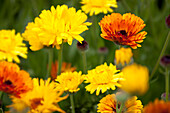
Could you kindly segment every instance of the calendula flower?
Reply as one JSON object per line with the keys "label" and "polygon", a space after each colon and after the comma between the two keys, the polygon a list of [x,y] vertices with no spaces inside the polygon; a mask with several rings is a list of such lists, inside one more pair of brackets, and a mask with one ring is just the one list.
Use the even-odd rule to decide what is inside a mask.
{"label": "calendula flower", "polygon": [[113,12],[113,9],[111,8],[117,8],[118,6],[117,5],[117,1],[115,0],[82,0],[82,2],[80,3],[85,4],[81,7],[84,12],[85,10],[85,13],[90,13],[90,16],[94,15],[92,14],[96,15],[103,12],[105,14],[108,12]]}
{"label": "calendula flower", "polygon": [[[76,68],[75,67],[71,67],[71,63],[62,62],[61,73],[66,72],[72,72],[76,70]],[[57,78],[58,66],[58,61],[54,61],[56,62],[52,64],[51,75],[51,76],[53,80]]]}
{"label": "calendula flower", "polygon": [[122,103],[124,106],[122,110],[122,113],[142,113],[143,106],[140,100],[137,100],[137,97],[135,96],[132,97],[127,99],[128,100],[123,103],[118,102],[116,98],[116,95],[114,94],[110,95],[112,94],[108,94],[108,95],[104,97],[101,99],[99,104],[98,105],[98,109],[97,107],[98,111],[96,112],[105,113],[117,113],[118,111],[116,109],[116,104],[118,104],[118,108],[119,110]]}
{"label": "calendula flower", "polygon": [[[30,91],[26,93],[23,94],[22,93],[20,98],[12,97],[11,96],[13,104],[9,106],[21,112],[23,111],[21,110],[27,109],[25,108],[29,109],[28,113],[51,113],[55,111],[58,111],[62,113],[66,113],[59,107],[58,102],[59,102],[67,98],[69,96],[67,95],[63,97],[59,97],[64,93],[62,91],[56,90],[56,87],[54,82],[52,81],[50,84],[50,79],[48,79],[45,81],[41,79],[39,82],[38,78],[34,78],[33,81],[33,89]],[[21,105],[23,106],[20,106]]]}
{"label": "calendula flower", "polygon": [[124,47],[120,48],[119,50],[116,50],[115,55],[115,60],[117,65],[120,64],[122,64],[123,67],[124,65],[129,63],[130,62],[133,55],[132,50],[129,48],[122,48]]}
{"label": "calendula flower", "polygon": [[148,90],[149,82],[148,84],[149,78],[149,72],[147,67],[139,65],[134,63],[134,64],[127,66],[122,69],[123,74],[126,80],[126,82],[121,82],[122,87],[121,88],[127,92],[136,94],[143,94]]}
{"label": "calendula flower", "polygon": [[101,37],[107,40],[109,40],[115,42],[117,44],[124,45],[128,45],[132,47],[134,49],[138,48],[136,47],[141,47],[141,45],[139,43],[143,42],[143,39],[147,37],[144,36],[148,33],[145,31],[140,32],[145,26],[144,22],[141,18],[134,15],[135,14],[127,13],[122,15],[118,13],[113,13],[110,15],[106,16],[100,21],[99,25],[101,26],[101,30],[102,32]]}
{"label": "calendula flower", "polygon": [[19,66],[17,64],[11,63],[5,61],[1,61],[0,64],[0,91],[2,91],[18,97],[20,96],[20,94],[24,93],[32,89],[32,82],[31,78],[27,72],[23,70],[20,70]]}
{"label": "calendula flower", "polygon": [[85,83],[91,83],[85,87],[87,91],[90,91],[91,95],[96,89],[96,95],[99,95],[101,89],[102,93],[103,93],[107,91],[107,89],[110,89],[115,90],[116,88],[115,86],[121,87],[122,86],[118,83],[121,81],[124,81],[123,74],[121,72],[119,73],[118,74],[119,70],[116,69],[116,65],[115,67],[114,65],[110,63],[110,64],[108,67],[106,63],[105,63],[101,65],[96,67],[95,69],[89,70],[87,75],[83,76],[85,77],[84,79],[86,80]]}
{"label": "calendula flower", "polygon": [[154,102],[150,102],[149,104],[144,107],[144,112],[142,113],[170,113],[170,101],[166,102],[165,101],[156,99]]}
{"label": "calendula flower", "polygon": [[68,72],[60,73],[62,74],[58,76],[56,80],[56,88],[59,90],[67,91],[72,92],[70,93],[76,92],[81,89],[77,87],[84,81],[82,80],[84,80],[82,76],[81,77],[82,72],[81,71],[79,72],[73,71],[75,72]]}
{"label": "calendula flower", "polygon": [[26,52],[27,54],[27,48],[25,44],[23,43],[23,39],[20,34],[20,33],[15,34],[15,30],[0,30],[0,43],[1,41],[0,48],[0,60],[7,60],[8,62],[12,62],[13,60],[18,63],[20,62],[19,58],[17,57],[20,56],[24,58],[27,58]]}
{"label": "calendula flower", "polygon": [[39,50],[45,46],[49,47],[50,46],[54,47],[55,45],[58,50],[60,47],[59,45],[63,43],[63,42],[67,42],[70,46],[72,43],[73,39],[75,39],[81,42],[84,40],[80,35],[82,32],[88,30],[87,25],[91,25],[92,24],[88,22],[84,22],[87,20],[87,15],[80,10],[79,9],[76,13],[76,9],[72,7],[73,8],[69,8],[65,5],[60,6],[58,5],[55,9],[53,5],[51,8],[51,10],[43,10],[39,17],[36,17],[34,22],[28,23],[28,25],[23,35],[28,42],[29,40],[29,44],[31,45],[30,49],[34,51]]}

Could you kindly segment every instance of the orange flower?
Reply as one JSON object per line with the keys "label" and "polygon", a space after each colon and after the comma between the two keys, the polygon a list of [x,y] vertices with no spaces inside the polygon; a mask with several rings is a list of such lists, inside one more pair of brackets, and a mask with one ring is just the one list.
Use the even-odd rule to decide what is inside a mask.
{"label": "orange flower", "polygon": [[147,105],[144,107],[144,112],[142,113],[170,113],[170,101],[168,102],[164,102],[166,101],[156,99],[153,103],[151,102]]}
{"label": "orange flower", "polygon": [[[76,68],[75,67],[71,67],[71,63],[69,63],[63,62],[62,64],[61,73],[66,72],[72,72],[76,70]],[[56,79],[58,70],[58,61],[54,61],[56,62],[52,64],[51,75],[51,76],[53,80]]]}
{"label": "orange flower", "polygon": [[[122,15],[118,13],[113,13],[110,15],[106,16],[100,21],[99,25],[101,26],[101,30],[102,32],[101,37],[107,40],[109,40],[115,42],[117,44],[124,45],[128,45],[132,47],[134,49],[138,48],[136,47],[141,47],[141,45],[137,43],[139,43],[143,42],[143,38],[144,39],[147,32],[144,31],[140,32],[145,26],[144,22],[141,18],[134,15],[135,14],[127,13]],[[139,32],[141,33],[138,33]]]}
{"label": "orange flower", "polygon": [[3,62],[0,62],[0,91],[4,91],[5,92],[13,95],[19,97],[19,95],[28,91],[32,89],[32,84],[33,86],[31,78],[27,72],[23,70],[20,70],[19,66],[17,64],[11,63],[5,61],[1,61]]}

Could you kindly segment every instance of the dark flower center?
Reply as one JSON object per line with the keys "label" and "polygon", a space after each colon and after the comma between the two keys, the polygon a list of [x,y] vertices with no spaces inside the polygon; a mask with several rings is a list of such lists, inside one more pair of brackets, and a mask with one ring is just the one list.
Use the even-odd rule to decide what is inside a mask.
{"label": "dark flower center", "polygon": [[8,80],[3,83],[7,85],[12,85],[12,82],[9,80]]}
{"label": "dark flower center", "polygon": [[120,33],[125,36],[127,36],[127,34],[125,30],[121,30]]}
{"label": "dark flower center", "polygon": [[35,98],[31,100],[31,109],[35,109],[40,105],[44,105],[40,102],[45,99],[42,98]]}

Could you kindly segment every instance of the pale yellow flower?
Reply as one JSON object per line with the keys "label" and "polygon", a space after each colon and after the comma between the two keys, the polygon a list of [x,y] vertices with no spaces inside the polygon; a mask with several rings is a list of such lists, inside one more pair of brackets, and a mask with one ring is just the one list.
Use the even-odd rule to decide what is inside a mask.
{"label": "pale yellow flower", "polygon": [[[54,82],[52,81],[50,84],[50,79],[49,79],[45,81],[41,79],[39,82],[38,78],[34,78],[33,81],[34,82],[33,86],[33,90],[30,91],[26,93],[21,94],[20,97],[21,98],[11,97],[12,99],[13,104],[10,107],[19,111],[22,112],[22,110],[28,109],[29,110],[28,113],[52,113],[54,111],[58,111],[64,113],[66,113],[59,107],[58,102],[59,102],[67,98],[69,96],[59,97],[64,93],[61,91],[57,91],[55,87],[56,87]],[[23,106],[20,106],[21,105]]]}
{"label": "pale yellow flower", "polygon": [[13,60],[18,63],[20,63],[20,61],[18,57],[19,56],[24,57],[22,58],[27,58],[27,48],[25,44],[23,43],[23,39],[20,34],[20,33],[15,34],[15,30],[0,30],[0,43],[1,41],[0,48],[0,60],[7,60],[8,62],[12,62]]}
{"label": "pale yellow flower", "polygon": [[121,87],[121,84],[119,84],[120,81],[124,81],[123,74],[116,69],[116,65],[115,67],[114,65],[110,63],[110,66],[106,66],[108,65],[105,63],[101,65],[96,67],[95,69],[89,70],[87,75],[84,76],[86,81],[84,82],[87,83],[91,83],[89,84],[85,87],[87,91],[90,91],[91,95],[96,89],[96,95],[100,95],[99,94],[101,90],[103,94],[105,92],[109,89],[115,90],[117,88],[114,86]]}
{"label": "pale yellow flower", "polygon": [[117,64],[122,64],[123,67],[124,65],[129,63],[130,62],[133,55],[132,50],[129,48],[122,48],[124,47],[120,48],[119,50],[116,50],[115,55],[116,64],[119,65]]}
{"label": "pale yellow flower", "polygon": [[147,67],[139,65],[134,63],[134,64],[127,66],[126,67],[122,69],[123,74],[126,80],[125,82],[120,82],[122,86],[121,88],[127,92],[136,94],[144,94],[148,89],[149,85],[148,80],[149,82],[149,72]]}
{"label": "pale yellow flower", "polygon": [[54,47],[54,46],[58,49],[60,48],[60,44],[64,43],[62,42],[67,42],[70,46],[72,43],[73,39],[75,39],[81,42],[84,40],[83,37],[80,36],[81,33],[87,30],[88,30],[87,26],[92,24],[88,22],[84,22],[87,20],[87,15],[80,10],[79,9],[76,13],[76,9],[72,7],[73,8],[68,8],[68,6],[64,5],[60,6],[59,4],[55,9],[53,5],[51,8],[51,10],[43,10],[41,14],[37,17],[35,18],[34,22],[28,23],[28,25],[23,35],[28,42],[29,40],[29,44],[31,45],[30,49],[34,51],[42,49],[45,46],[49,47],[50,46]]}
{"label": "pale yellow flower", "polygon": [[116,0],[82,0],[82,2],[80,3],[85,4],[81,7],[84,12],[85,10],[85,13],[90,13],[90,16],[94,15],[92,14],[96,15],[103,12],[105,14],[109,12],[113,12],[113,9],[111,8],[117,8],[118,7],[117,4]]}
{"label": "pale yellow flower", "polygon": [[60,74],[62,75],[57,76],[56,83],[56,88],[59,90],[67,91],[72,92],[70,93],[76,92],[81,89],[77,87],[84,81],[82,80],[84,80],[82,76],[81,77],[82,72],[81,71],[79,72],[73,71],[75,72],[65,72]]}

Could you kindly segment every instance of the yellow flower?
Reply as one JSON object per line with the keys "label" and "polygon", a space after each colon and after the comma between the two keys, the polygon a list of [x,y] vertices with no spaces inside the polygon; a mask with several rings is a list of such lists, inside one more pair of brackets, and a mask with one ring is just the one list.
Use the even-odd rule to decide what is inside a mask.
{"label": "yellow flower", "polygon": [[122,86],[118,83],[121,81],[124,81],[123,74],[121,72],[119,73],[118,74],[119,70],[116,69],[116,65],[115,67],[114,65],[110,63],[110,66],[106,66],[108,65],[105,63],[101,65],[96,67],[95,69],[89,70],[87,75],[83,76],[85,77],[84,79],[86,80],[85,83],[91,83],[85,87],[87,91],[90,91],[91,95],[96,89],[96,95],[99,95],[101,89],[102,93],[103,93],[107,91],[107,89],[110,89],[115,90],[115,86],[121,87]]}
{"label": "yellow flower", "polygon": [[[116,95],[114,94],[110,95],[109,93],[108,95],[101,99],[99,104],[98,105],[98,109],[97,107],[98,111],[96,112],[107,113],[117,113],[116,108],[116,104],[118,104],[118,108],[119,110],[122,103],[118,102],[116,98]],[[135,96],[132,97],[127,99],[124,104],[125,105],[122,110],[122,113],[142,113],[143,106],[140,100],[137,100],[137,97]]]}
{"label": "yellow flower", "polygon": [[142,113],[143,107],[142,103],[139,99],[138,101],[136,96],[134,96],[130,98],[125,102],[125,106],[127,110],[126,109],[126,113]]}
{"label": "yellow flower", "polygon": [[18,55],[24,58],[27,58],[26,52],[27,54],[27,48],[23,42],[23,38],[21,37],[20,33],[17,33],[15,36],[15,30],[0,30],[0,43],[1,41],[0,48],[0,60],[7,60],[8,62],[12,62],[13,60],[17,62],[18,64],[20,61],[18,57]]}
{"label": "yellow flower", "polygon": [[[22,94],[20,98],[12,97],[11,96],[13,104],[9,107],[12,107],[17,110],[22,112],[22,110],[29,108],[29,109],[28,113],[52,113],[54,111],[58,111],[64,113],[65,113],[59,106],[57,103],[67,98],[69,96],[59,97],[61,96],[63,92],[55,89],[55,83],[53,82],[50,83],[50,79],[46,80],[48,81],[41,80],[43,79],[38,80],[38,78],[34,78],[33,81],[33,90],[30,91],[26,93]],[[21,105],[23,106],[20,106]]]}
{"label": "yellow flower", "polygon": [[135,14],[127,13],[122,15],[119,13],[113,13],[110,15],[106,16],[100,21],[99,25],[101,26],[101,30],[102,32],[101,37],[107,40],[112,41],[117,44],[122,45],[128,45],[132,47],[134,49],[138,48],[136,47],[141,47],[141,45],[139,43],[143,42],[143,39],[147,38],[144,36],[148,33],[145,31],[140,32],[145,26],[144,22],[141,18],[134,15]]}
{"label": "yellow flower", "polygon": [[60,6],[58,5],[55,10],[54,6],[51,7],[51,10],[43,10],[39,17],[36,17],[34,22],[28,23],[28,25],[23,35],[28,42],[29,40],[29,44],[31,45],[30,49],[34,51],[39,50],[45,46],[49,47],[50,46],[54,47],[55,45],[58,50],[60,47],[59,45],[63,43],[64,42],[68,42],[69,46],[70,44],[71,46],[73,39],[79,40],[77,41],[81,42],[84,40],[80,35],[83,31],[88,30],[87,25],[91,25],[92,24],[88,22],[84,23],[87,19],[87,15],[80,10],[79,9],[76,13],[76,9],[72,7],[73,8],[69,8],[65,5]]}
{"label": "yellow flower", "polygon": [[142,113],[170,113],[170,101],[166,102],[165,101],[156,99],[153,103],[151,102],[147,105],[144,107],[144,112]]}
{"label": "yellow flower", "polygon": [[[71,67],[71,63],[62,62],[61,73],[66,72],[72,72],[76,70],[76,68],[75,67]],[[58,66],[58,61],[54,61],[56,62],[52,64],[51,75],[51,76],[53,80],[57,78]]]}
{"label": "yellow flower", "polygon": [[148,85],[149,76],[149,72],[147,68],[147,67],[139,65],[134,63],[134,64],[127,66],[126,67],[122,69],[123,74],[126,80],[125,82],[121,82],[122,87],[121,88],[127,92],[131,93],[140,94],[144,94],[148,89],[149,83]]}
{"label": "yellow flower", "polygon": [[0,91],[2,91],[10,94],[14,96],[20,97],[20,94],[27,92],[32,89],[33,85],[31,77],[28,75],[30,74],[23,70],[20,70],[19,66],[17,64],[11,63],[5,61],[1,61],[0,64]]}
{"label": "yellow flower", "polygon": [[67,91],[72,92],[70,93],[76,92],[81,89],[77,87],[83,82],[83,77],[81,76],[82,72],[81,71],[79,72],[73,71],[75,72],[68,72],[60,73],[62,74],[58,76],[56,80],[57,81],[56,86],[57,89],[60,90]]}
{"label": "yellow flower", "polygon": [[124,65],[129,63],[130,62],[133,55],[132,50],[129,48],[122,48],[124,47],[120,48],[119,50],[116,50],[115,54],[116,64],[122,64],[123,67]]}
{"label": "yellow flower", "polygon": [[81,7],[84,12],[85,10],[85,13],[89,13],[90,11],[90,15],[91,17],[94,13],[96,15],[102,12],[105,14],[108,12],[113,12],[112,8],[110,7],[117,8],[118,7],[117,4],[116,0],[82,0],[82,2],[80,3],[85,4]]}

